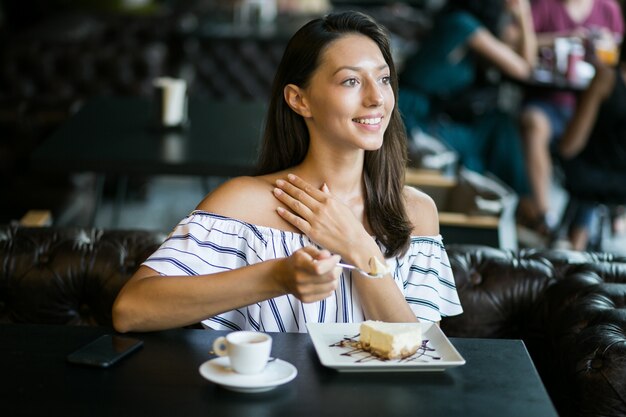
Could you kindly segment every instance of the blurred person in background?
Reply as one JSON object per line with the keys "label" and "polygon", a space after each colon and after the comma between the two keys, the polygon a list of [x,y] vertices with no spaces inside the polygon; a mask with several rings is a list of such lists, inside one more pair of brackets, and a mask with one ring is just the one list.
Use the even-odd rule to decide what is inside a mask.
{"label": "blurred person in background", "polygon": [[[561,139],[558,148],[569,189],[573,190],[576,194],[626,203],[626,54],[622,45],[619,64],[615,67],[609,66],[599,60],[595,61],[596,73],[589,87],[579,99],[576,110]],[[574,249],[583,250],[587,248],[594,207],[591,203],[582,203],[575,213],[569,232],[569,239]]]}
{"label": "blurred person in background", "polygon": [[[521,198],[518,216],[520,223],[544,237],[548,237],[555,225],[557,217],[550,205],[550,190],[553,172],[553,156],[556,145],[572,115],[576,104],[575,93],[562,91],[545,93],[528,97],[521,116],[522,134],[526,156],[527,169],[532,191],[531,198]],[[582,44],[589,44],[590,37],[615,44],[621,41],[624,28],[620,6],[615,0],[534,0],[531,4],[533,22],[539,47],[547,46],[553,49],[555,39],[567,37],[579,39]]]}
{"label": "blurred person in background", "polygon": [[[490,172],[498,177],[519,194],[525,195],[529,193],[518,123],[513,116],[497,107],[498,98],[493,90],[476,88],[483,62],[512,78],[525,79],[530,75],[537,55],[535,34],[533,29],[528,0],[495,0],[485,1],[463,0],[451,0],[435,18],[432,29],[415,54],[407,58],[399,80],[401,85],[399,105],[409,134],[419,129],[441,140],[458,153],[460,162],[469,169],[481,173]],[[473,114],[472,109],[481,109]]]}

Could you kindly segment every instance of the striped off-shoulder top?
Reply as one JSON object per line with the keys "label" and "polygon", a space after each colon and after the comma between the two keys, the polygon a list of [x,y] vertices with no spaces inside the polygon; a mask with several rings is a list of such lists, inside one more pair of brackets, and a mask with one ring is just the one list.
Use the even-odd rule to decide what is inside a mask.
{"label": "striped off-shoulder top", "polygon": [[[224,216],[198,210],[191,213],[179,223],[158,250],[143,263],[163,276],[184,275],[192,276],[210,274],[242,267],[272,259],[290,256],[295,251],[305,246],[316,245],[305,235],[252,224]],[[362,322],[365,318],[350,270],[343,269],[337,289],[329,298],[313,303],[303,303],[291,294],[270,299],[208,318],[202,322],[207,327],[219,330],[251,330],[269,332],[306,332],[306,322],[345,323]],[[448,258],[440,236],[413,236],[408,250],[403,256],[387,259],[394,279],[417,318],[423,321],[439,321],[442,317],[461,314],[462,310]]]}

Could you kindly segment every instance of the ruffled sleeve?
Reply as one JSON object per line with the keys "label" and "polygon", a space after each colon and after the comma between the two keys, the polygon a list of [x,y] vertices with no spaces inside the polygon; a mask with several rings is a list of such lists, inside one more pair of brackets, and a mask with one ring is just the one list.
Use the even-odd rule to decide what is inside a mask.
{"label": "ruffled sleeve", "polygon": [[402,270],[405,298],[417,317],[421,320],[434,322],[440,321],[442,317],[457,315],[463,312],[458,295],[450,263],[440,235],[435,237],[412,237],[410,247],[405,257],[406,261],[399,265]]}
{"label": "ruffled sleeve", "polygon": [[191,213],[177,225],[160,248],[149,257],[143,264],[153,269],[162,275],[187,275],[191,276],[215,273],[247,266],[264,260],[268,249],[268,240],[259,229],[252,225],[205,212],[196,211]]}

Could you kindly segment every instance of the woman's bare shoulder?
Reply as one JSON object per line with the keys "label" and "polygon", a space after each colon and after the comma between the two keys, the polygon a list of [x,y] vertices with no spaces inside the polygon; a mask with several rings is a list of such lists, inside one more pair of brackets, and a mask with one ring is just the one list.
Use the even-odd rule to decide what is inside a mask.
{"label": "woman's bare shoulder", "polygon": [[221,185],[209,194],[198,204],[197,209],[241,220],[252,224],[290,231],[296,231],[293,227],[285,222],[276,212],[276,208],[282,204],[274,197],[273,191],[278,175],[256,176],[258,177],[247,176],[237,177],[229,180]]}
{"label": "woman's bare shoulder", "polygon": [[210,193],[198,204],[197,209],[244,220],[240,215],[257,211],[268,205],[274,198],[272,194],[273,186],[262,177],[241,176],[231,179],[223,183]]}
{"label": "woman's bare shoulder", "polygon": [[439,234],[439,219],[437,207],[433,199],[429,195],[414,187],[404,186],[404,197],[408,216],[413,226],[412,236],[434,236]]}

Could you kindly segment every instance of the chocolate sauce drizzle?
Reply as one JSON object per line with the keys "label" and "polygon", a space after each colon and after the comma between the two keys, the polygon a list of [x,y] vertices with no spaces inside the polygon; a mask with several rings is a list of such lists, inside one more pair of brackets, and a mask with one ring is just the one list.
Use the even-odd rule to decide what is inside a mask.
{"label": "chocolate sauce drizzle", "polygon": [[436,350],[428,345],[429,340],[427,339],[423,340],[421,345],[413,355],[400,359],[394,359],[382,358],[363,348],[361,343],[358,339],[360,334],[353,336],[346,336],[341,340],[328,346],[330,347],[349,348],[350,350],[340,354],[341,356],[356,357],[355,363],[363,363],[373,361],[388,362],[393,361],[399,363],[422,362],[429,362],[439,360],[442,358],[434,354]]}

